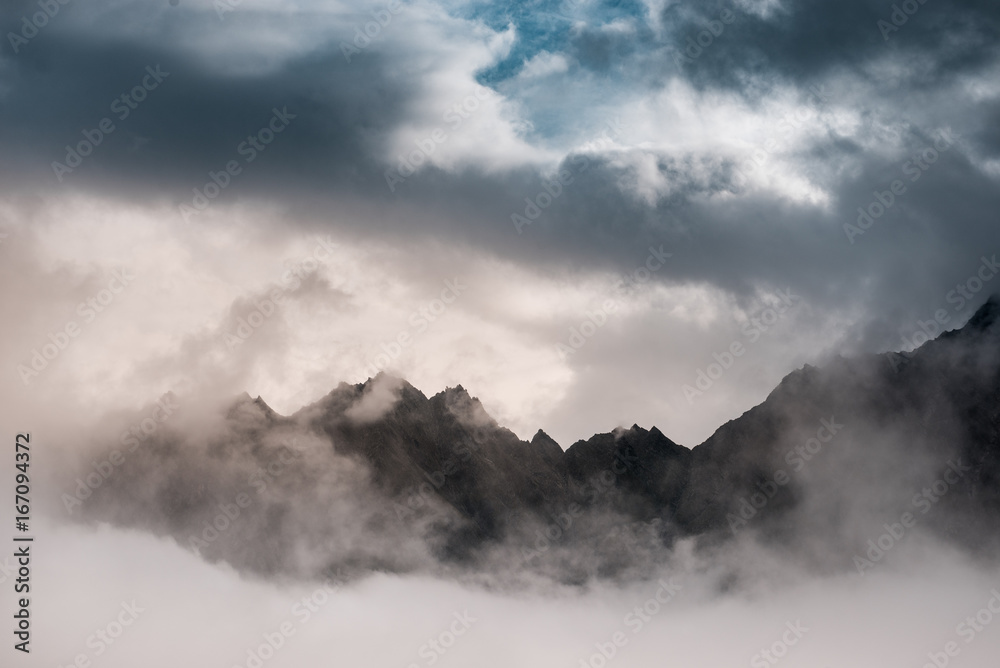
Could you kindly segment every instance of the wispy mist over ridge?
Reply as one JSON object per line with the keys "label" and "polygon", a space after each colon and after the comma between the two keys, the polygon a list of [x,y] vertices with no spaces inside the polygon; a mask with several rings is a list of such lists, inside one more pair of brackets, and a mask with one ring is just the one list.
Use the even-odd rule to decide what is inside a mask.
{"label": "wispy mist over ridge", "polygon": [[836,360],[823,369],[807,366],[787,376],[762,404],[723,426],[703,444],[688,450],[654,428],[623,427],[562,449],[541,430],[527,443],[499,425],[461,385],[428,397],[403,380],[383,373],[361,385],[342,384],[321,400],[286,417],[246,394],[201,423],[185,423],[183,397],[167,397],[180,418],[164,421],[147,436],[139,429],[118,448],[99,443],[89,470],[66,471],[63,504],[73,519],[109,522],[165,535],[205,557],[257,575],[319,578],[334,572],[423,573],[508,584],[539,577],[567,584],[649,578],[690,550],[738,574],[746,565],[729,558],[751,545],[818,572],[863,572],[893,557],[892,547],[908,539],[941,541],[974,555],[995,555],[1000,526],[1000,401],[1000,300],[989,300],[962,329],[946,333],[914,351]]}

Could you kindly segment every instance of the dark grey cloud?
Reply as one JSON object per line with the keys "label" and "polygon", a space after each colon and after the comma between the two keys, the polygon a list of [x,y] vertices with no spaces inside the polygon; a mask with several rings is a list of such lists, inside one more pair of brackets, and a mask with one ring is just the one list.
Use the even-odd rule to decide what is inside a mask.
{"label": "dark grey cloud", "polygon": [[[648,79],[630,74],[655,59],[697,90],[735,93],[755,110],[782,86],[798,87],[800,99],[826,114],[823,133],[798,142],[783,158],[829,195],[825,205],[792,201],[768,189],[743,188],[736,172],[738,156],[713,148],[640,147],[643,137],[629,137],[635,145],[586,154],[572,149],[561,165],[575,180],[519,235],[510,220],[543,192],[543,175],[533,166],[497,169],[425,167],[391,192],[385,179],[392,134],[415,115],[426,94],[426,81],[400,75],[400,65],[412,57],[413,41],[386,39],[346,62],[339,42],[352,36],[353,22],[330,28],[327,36],[268,66],[238,71],[194,50],[171,45],[169,37],[208,30],[215,14],[171,12],[135,3],[112,15],[107,7],[71,6],[17,54],[6,44],[0,74],[0,165],[8,193],[29,190],[44,195],[75,191],[183,205],[233,158],[241,141],[266,126],[275,107],[296,116],[287,129],[225,188],[216,201],[277,201],[289,212],[283,223],[339,227],[344,233],[401,243],[405,239],[436,239],[463,244],[546,271],[570,267],[628,272],[652,246],[664,245],[675,257],[655,279],[673,283],[707,282],[739,295],[751,295],[756,286],[794,286],[817,306],[861,305],[876,322],[894,308],[902,319],[918,317],[1000,241],[988,217],[997,209],[995,176],[983,171],[983,162],[996,156],[996,102],[968,94],[959,78],[987,84],[996,59],[997,8],[989,2],[927,2],[886,42],[876,24],[893,12],[891,4],[858,1],[849,3],[787,2],[762,17],[741,6],[670,4],[659,19],[666,29],[660,38],[641,27],[637,44],[626,47],[621,34],[587,28],[566,43],[566,54],[586,70],[624,73],[621,83],[599,78],[589,91],[596,96],[605,87],[639,97],[657,92]],[[843,227],[898,177],[908,156],[929,146],[945,127],[962,136],[870,230],[850,244]],[[117,128],[59,184],[50,165],[108,116]],[[669,54],[729,6],[736,17],[694,61],[678,69]],[[171,73],[125,120],[115,119],[108,104],[143,80],[148,65]],[[670,191],[649,202],[631,192],[635,159],[651,155]],[[249,9],[210,29],[239,30],[263,18]],[[15,30],[29,3],[9,7],[0,23],[5,32]],[[878,124],[908,124],[903,137],[881,136]],[[140,16],[148,16],[150,38],[127,27]],[[496,86],[516,100],[518,85],[509,78]],[[862,336],[863,346],[885,345],[883,338]],[[810,100],[810,85],[824,91],[824,101]],[[113,26],[87,26],[86,15]],[[853,114],[861,126],[836,121]]]}
{"label": "dark grey cloud", "polygon": [[[866,0],[831,3],[813,0],[778,3],[764,16],[747,11],[746,3],[672,3],[665,8],[661,20],[675,27],[675,46],[685,50],[712,21],[718,21],[722,11],[729,9],[735,17],[715,38],[697,55],[690,67],[696,79],[706,84],[721,83],[743,88],[748,77],[784,77],[799,82],[813,81],[839,69],[863,71],[871,61],[888,56],[906,61],[931,57],[931,67],[914,80],[915,84],[933,86],[961,72],[974,70],[995,58],[1000,15],[994,2],[972,0],[938,3],[929,0],[900,3]],[[905,3],[907,12],[893,16],[896,7]]]}

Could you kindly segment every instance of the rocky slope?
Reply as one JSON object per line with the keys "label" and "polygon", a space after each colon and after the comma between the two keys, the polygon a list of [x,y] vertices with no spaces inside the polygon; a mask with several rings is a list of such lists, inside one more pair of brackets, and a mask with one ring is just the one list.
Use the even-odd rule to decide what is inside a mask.
{"label": "rocky slope", "polygon": [[617,429],[563,449],[540,430],[528,443],[499,425],[461,385],[428,398],[404,380],[383,375],[359,385],[342,384],[321,400],[287,417],[276,414],[259,398],[241,397],[209,428],[193,432],[179,423],[156,432],[81,508],[83,517],[152,530],[246,571],[310,576],[336,569],[406,571],[534,570],[568,581],[636,574],[667,558],[676,539],[696,535],[704,545],[717,545],[745,534],[800,553],[808,561],[825,568],[850,567],[850,556],[909,511],[926,531],[975,551],[995,551],[1000,523],[1000,302],[994,297],[962,329],[945,334],[910,353],[839,359],[822,369],[807,366],[788,375],[761,404],[719,428],[707,441],[689,451],[654,428]]}

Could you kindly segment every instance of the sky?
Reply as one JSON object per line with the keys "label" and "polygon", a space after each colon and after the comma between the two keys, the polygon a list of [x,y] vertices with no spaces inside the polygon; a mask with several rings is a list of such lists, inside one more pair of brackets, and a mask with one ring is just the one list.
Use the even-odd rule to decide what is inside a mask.
{"label": "sky", "polygon": [[142,409],[168,391],[193,383],[218,399],[247,391],[286,415],[322,397],[342,381],[358,384],[384,368],[429,394],[462,383],[501,424],[527,439],[541,427],[563,446],[635,422],[691,447],[762,400],[787,372],[834,357],[914,348],[922,335],[960,326],[998,286],[1000,145],[999,6],[974,0],[672,2],[382,2],[130,0],[14,1],[0,9],[0,298],[6,308],[0,359],[4,418],[67,433],[110,412]]}

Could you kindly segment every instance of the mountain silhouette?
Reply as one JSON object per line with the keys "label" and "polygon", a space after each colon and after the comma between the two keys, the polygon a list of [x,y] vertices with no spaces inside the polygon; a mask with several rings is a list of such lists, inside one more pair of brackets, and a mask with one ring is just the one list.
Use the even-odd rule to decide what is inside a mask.
{"label": "mountain silhouette", "polygon": [[325,397],[289,416],[278,415],[259,397],[241,396],[206,430],[168,424],[145,442],[80,508],[83,517],[169,536],[205,556],[257,574],[311,576],[334,571],[538,572],[565,581],[637,576],[668,559],[677,541],[691,538],[707,550],[751,536],[766,546],[791,552],[822,570],[851,568],[852,556],[908,512],[922,532],[977,554],[994,554],[1000,529],[1000,302],[993,296],[961,329],[945,333],[912,351],[836,359],[822,369],[807,365],[787,375],[762,403],[726,424],[692,450],[679,445],[655,428],[620,428],[571,444],[565,451],[541,429],[527,442],[497,423],[461,385],[428,397],[404,380],[383,374],[357,385],[342,383]]}

